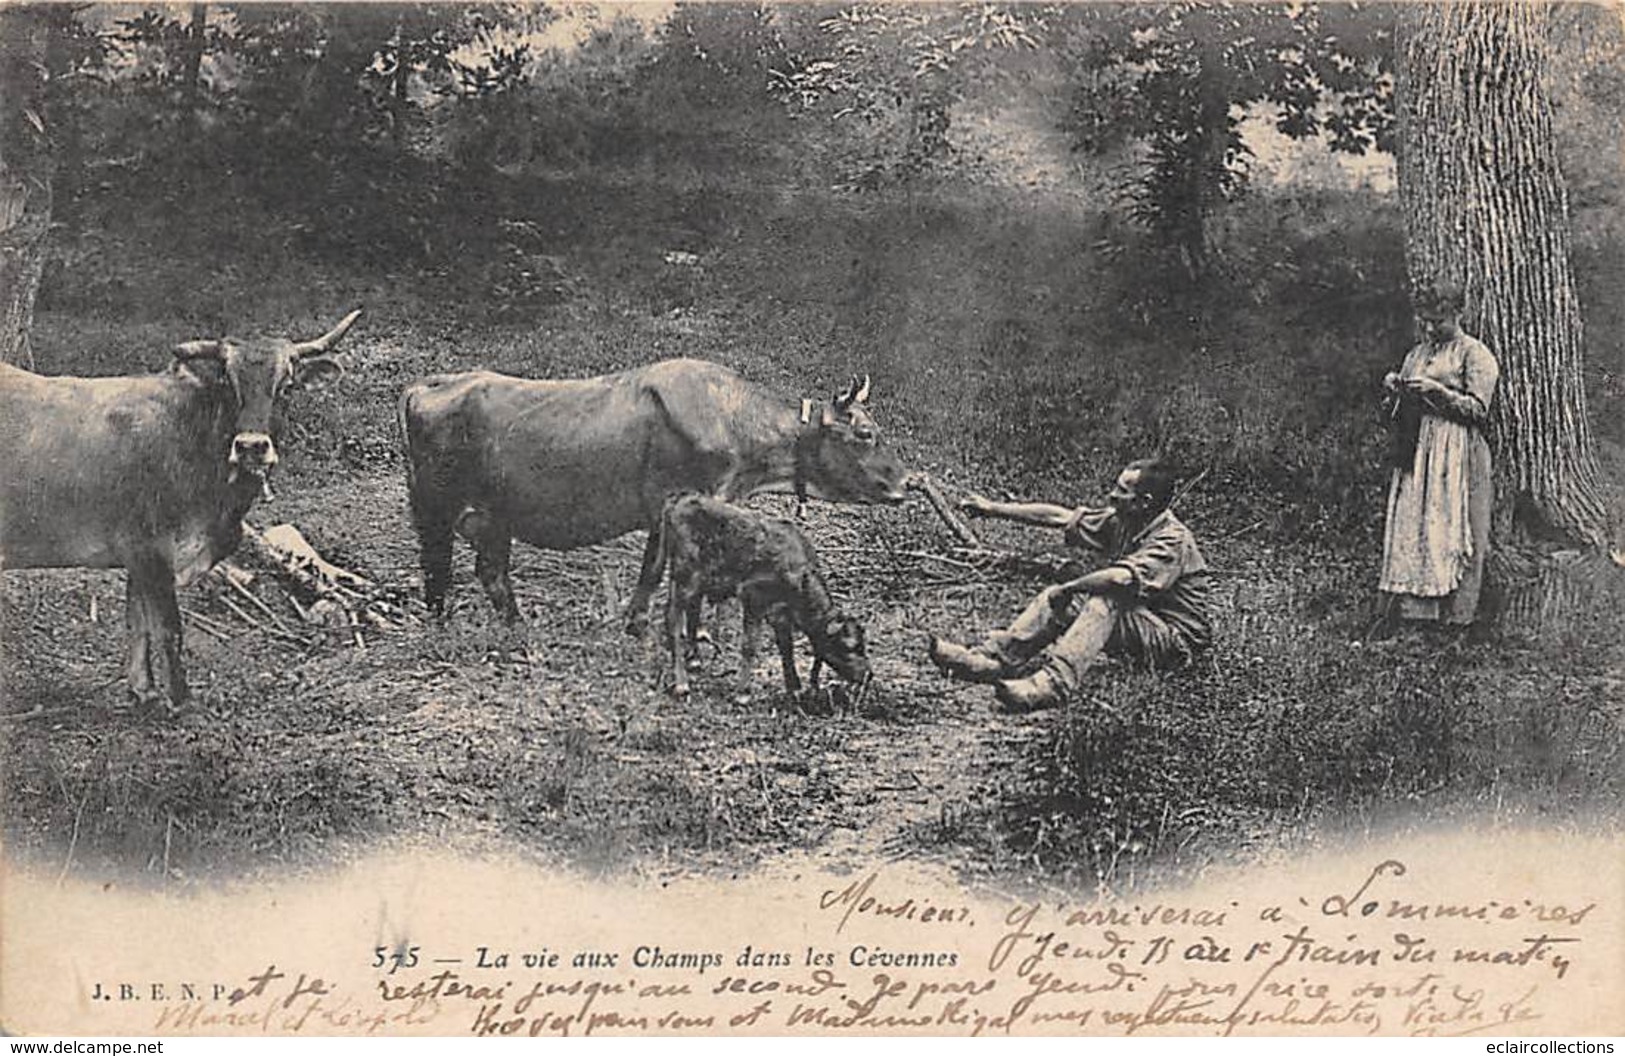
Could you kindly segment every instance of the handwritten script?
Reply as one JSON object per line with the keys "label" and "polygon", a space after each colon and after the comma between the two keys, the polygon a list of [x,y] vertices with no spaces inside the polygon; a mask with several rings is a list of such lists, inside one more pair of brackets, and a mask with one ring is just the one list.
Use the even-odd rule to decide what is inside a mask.
{"label": "handwritten script", "polygon": [[[1036,1033],[1245,1035],[1295,1033],[1428,1035],[1515,1034],[1563,1029],[1562,1000],[1576,979],[1613,955],[1604,943],[1608,906],[1540,901],[1513,890],[1466,901],[1439,900],[1439,876],[1423,877],[1400,859],[1362,865],[1331,887],[1206,902],[1173,898],[1079,904],[1014,900],[1003,903],[926,897],[875,872],[798,893],[806,911],[796,920],[750,918],[668,936],[642,921],[631,937],[571,934],[555,945],[516,940],[498,924],[455,942],[402,940],[360,951],[351,965],[258,964],[245,976],[147,1003],[155,1033],[422,1033],[517,1036],[663,1034],[901,1032],[974,1035]],[[96,997],[141,993],[134,983],[96,982]]]}

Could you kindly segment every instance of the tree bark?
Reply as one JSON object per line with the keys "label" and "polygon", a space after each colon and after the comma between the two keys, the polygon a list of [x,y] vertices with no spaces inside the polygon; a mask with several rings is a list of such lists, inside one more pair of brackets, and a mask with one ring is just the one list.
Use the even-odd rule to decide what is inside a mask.
{"label": "tree bark", "polygon": [[34,366],[30,338],[36,296],[43,271],[51,213],[52,154],[46,126],[46,64],[49,29],[47,12],[40,7],[0,5],[0,360]]}
{"label": "tree bark", "polygon": [[1507,574],[1509,561],[1536,543],[1603,547],[1609,537],[1584,392],[1582,320],[1571,274],[1567,193],[1558,163],[1551,102],[1543,87],[1548,9],[1527,0],[1510,3],[1452,2],[1419,6],[1410,13],[1399,76],[1399,191],[1405,219],[1409,276],[1415,290],[1440,281],[1461,286],[1466,295],[1465,330],[1488,344],[1502,366],[1487,433],[1495,456],[1496,496],[1491,573]]}
{"label": "tree bark", "polygon": [[189,160],[195,162],[200,129],[201,67],[206,46],[207,8],[206,3],[193,3],[186,37],[182,81],[183,135],[193,156]]}

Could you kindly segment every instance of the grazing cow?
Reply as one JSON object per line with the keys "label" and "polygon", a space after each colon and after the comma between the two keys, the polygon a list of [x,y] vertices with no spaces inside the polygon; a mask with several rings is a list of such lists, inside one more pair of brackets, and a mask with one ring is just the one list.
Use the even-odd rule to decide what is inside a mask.
{"label": "grazing cow", "polygon": [[744,620],[738,690],[742,697],[747,691],[754,666],[757,639],[764,618],[774,626],[787,692],[797,694],[801,687],[794,660],[794,632],[798,627],[807,635],[816,656],[810,678],[816,687],[819,664],[827,663],[849,682],[863,686],[870,678],[862,624],[836,610],[809,543],[795,525],[700,494],[684,494],[668,501],[662,519],[663,552],[672,577],[665,624],[673,662],[673,694],[682,699],[689,691],[681,628],[686,616],[690,654],[695,646],[701,601],[740,597]]}
{"label": "grazing cow", "polygon": [[279,457],[274,442],[278,401],[290,385],[340,369],[328,354],[361,313],[357,309],[321,338],[297,344],[281,339],[189,341],[177,347],[169,370],[150,376],[89,378],[46,377],[0,363],[0,568],[59,567],[126,568],[127,574],[128,687],[137,702],[183,704],[188,691],[181,660],[181,622],[175,589],[194,580],[238,546],[242,519],[258,495],[269,493],[269,476]]}
{"label": "grazing cow", "polygon": [[527,380],[484,371],[437,376],[412,384],[403,394],[400,413],[407,446],[410,502],[420,541],[426,603],[432,613],[441,614],[450,579],[453,533],[463,534],[476,550],[476,573],[496,609],[511,622],[519,617],[508,574],[512,539],[551,549],[567,549],[607,540],[635,529],[649,529],[640,576],[629,605],[627,630],[636,635],[644,629],[650,599],[660,580],[660,517],[668,495],[689,490],[734,500],[767,489],[791,484],[798,495],[861,503],[902,501],[905,469],[884,444],[865,406],[869,384],[854,377],[847,390],[820,407],[781,400],[718,364],[679,358],[588,380]]}

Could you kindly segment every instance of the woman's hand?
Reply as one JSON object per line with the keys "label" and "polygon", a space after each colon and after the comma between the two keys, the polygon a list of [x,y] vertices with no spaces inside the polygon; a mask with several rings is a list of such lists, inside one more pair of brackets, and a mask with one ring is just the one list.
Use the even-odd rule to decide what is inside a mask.
{"label": "woman's hand", "polygon": [[1404,378],[1400,383],[1405,390],[1416,395],[1426,395],[1430,393],[1439,393],[1448,391],[1444,385],[1432,379],[1424,377]]}

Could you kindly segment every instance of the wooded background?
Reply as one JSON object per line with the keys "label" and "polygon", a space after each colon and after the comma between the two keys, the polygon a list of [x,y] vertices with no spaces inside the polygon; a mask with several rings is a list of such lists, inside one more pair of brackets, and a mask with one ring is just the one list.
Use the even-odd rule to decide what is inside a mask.
{"label": "wooded background", "polygon": [[[872,811],[817,761],[867,738],[898,767],[927,757],[978,786],[921,796],[917,844],[982,848],[1003,863],[1105,876],[1135,856],[1402,801],[1537,799],[1579,809],[1619,803],[1621,588],[1583,555],[1620,547],[1625,410],[1625,39],[1619,9],[1597,5],[1043,4],[238,5],[0,6],[0,290],[5,357],[46,373],[112,374],[163,368],[177,340],[263,330],[308,337],[363,303],[346,380],[291,407],[275,517],[293,518],[323,553],[410,598],[416,558],[405,521],[394,399],[411,376],[481,365],[533,376],[593,374],[679,354],[717,359],[789,394],[817,395],[866,370],[874,376],[876,418],[909,462],[955,487],[1083,503],[1128,459],[1160,449],[1198,480],[1180,506],[1221,574],[1222,633],[1210,664],[1175,680],[1113,673],[1100,692],[1112,711],[1071,713],[1034,742],[979,720],[976,737],[943,743],[942,717],[985,707],[918,677],[920,629],[970,635],[1007,616],[1032,583],[943,583],[930,513],[886,510],[821,536],[838,590],[866,614],[892,688],[875,706],[889,726],[712,715],[716,701],[656,719],[599,628],[573,624],[632,558],[535,554],[521,586],[551,653],[580,661],[563,690],[490,660],[493,629],[405,634],[358,657],[344,638],[300,657],[191,637],[194,679],[227,726],[80,733],[98,750],[25,728],[6,773],[12,835],[47,846],[68,829],[116,857],[133,844],[215,861],[248,847],[296,856],[334,835],[404,824],[390,774],[336,741],[309,756],[301,725],[391,722],[440,693],[460,725],[388,758],[421,789],[456,787],[507,832],[598,854],[605,813],[624,819],[614,838],[637,851],[729,841],[816,842],[821,817]],[[1497,552],[1521,557],[1498,574],[1514,588],[1488,643],[1366,643],[1387,479],[1378,381],[1413,342],[1410,288],[1439,277],[1468,289],[1467,329],[1488,341],[1504,368],[1492,426],[1500,489]],[[83,598],[45,578],[6,601],[9,685],[44,700],[101,678]],[[538,692],[481,751],[533,776],[450,755],[424,776],[412,753],[443,753]],[[683,769],[739,737],[791,769]],[[748,808],[772,781],[800,782],[774,809]],[[121,755],[114,742],[163,736],[164,750]]]}

